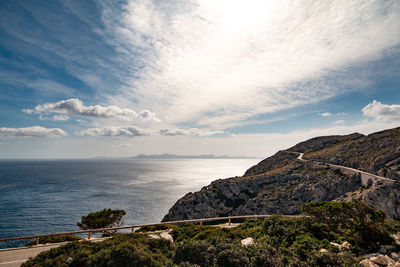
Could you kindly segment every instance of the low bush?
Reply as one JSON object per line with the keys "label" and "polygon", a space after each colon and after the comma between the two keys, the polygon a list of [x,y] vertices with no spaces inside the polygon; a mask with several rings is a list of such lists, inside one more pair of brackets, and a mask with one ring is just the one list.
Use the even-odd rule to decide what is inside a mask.
{"label": "low bush", "polygon": [[394,241],[390,234],[390,230],[385,223],[385,214],[383,211],[375,209],[358,200],[356,200],[349,202],[312,202],[304,204],[299,209],[305,214],[313,216],[313,219],[321,224],[326,226],[325,231],[329,230],[333,235],[340,236],[340,239],[344,239],[353,245],[352,250],[357,253],[367,253],[377,251],[381,245],[392,245]]}
{"label": "low bush", "polygon": [[[91,213],[81,218],[81,222],[77,222],[77,226],[84,230],[91,229],[108,228],[121,226],[122,222],[122,218],[127,214],[124,210],[103,209],[103,210]],[[103,232],[111,235],[116,233],[119,230],[109,230]]]}
{"label": "low bush", "polygon": [[162,225],[155,225],[142,227],[135,231],[137,233],[150,232],[164,230],[174,229],[179,228],[175,225],[169,224],[164,224]]}
{"label": "low bush", "polygon": [[69,257],[73,259],[69,266],[164,266],[171,263],[172,255],[175,246],[169,241],[162,239],[150,239],[143,235],[135,234],[119,234],[113,238],[100,242],[90,242],[86,241],[80,242],[72,242],[58,248],[43,252],[34,258],[27,261],[21,266],[67,266],[66,262]]}

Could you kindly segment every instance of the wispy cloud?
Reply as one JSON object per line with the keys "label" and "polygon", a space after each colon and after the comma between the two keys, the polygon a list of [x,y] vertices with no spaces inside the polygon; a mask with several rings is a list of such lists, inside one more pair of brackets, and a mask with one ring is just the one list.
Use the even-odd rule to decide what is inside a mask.
{"label": "wispy cloud", "polygon": [[[122,108],[115,106],[103,106],[99,105],[91,106],[85,106],[81,100],[77,99],[68,99],[53,103],[49,103],[38,105],[33,109],[23,109],[22,111],[28,114],[47,114],[51,113],[66,114],[82,116],[104,118],[116,118],[126,120],[132,120],[138,118],[149,120],[153,120],[158,121],[154,113],[147,110],[144,110],[138,113],[130,109],[126,108]],[[50,117],[54,120],[61,120],[68,117],[57,116],[55,117]]]}
{"label": "wispy cloud", "polygon": [[221,134],[225,132],[221,131],[217,131],[205,130],[201,130],[197,128],[192,128],[187,130],[183,129],[171,129],[163,128],[165,129],[160,129],[159,133],[162,135],[171,136],[187,135],[202,136],[209,136],[217,134]]}
{"label": "wispy cloud", "polygon": [[400,121],[400,105],[389,105],[383,104],[379,101],[373,100],[374,101],[370,103],[362,109],[363,114],[368,117],[371,117],[375,119],[386,121]]}
{"label": "wispy cloud", "polygon": [[110,137],[131,137],[144,136],[149,134],[148,132],[144,130],[134,126],[130,126],[128,127],[111,127],[95,128],[91,128],[80,132],[79,134],[83,136],[90,136],[97,137],[101,136]]}
{"label": "wispy cloud", "polygon": [[58,137],[68,135],[62,129],[58,128],[46,128],[39,126],[31,126],[33,127],[15,128],[0,128],[0,137],[6,138],[15,137]]}
{"label": "wispy cloud", "polygon": [[336,124],[341,124],[345,123],[345,120],[337,120],[333,123]]}
{"label": "wispy cloud", "polygon": [[321,112],[323,113],[318,113],[319,116],[326,117],[341,117],[347,115],[347,113],[343,112],[335,113],[325,112]]}
{"label": "wispy cloud", "polygon": [[319,113],[317,114],[323,117],[332,117],[333,115],[333,114],[329,112],[325,112],[323,113]]}
{"label": "wispy cloud", "polygon": [[[31,88],[37,94],[41,96],[52,97],[56,96],[59,97],[71,97],[80,93],[74,89],[57,82],[50,79],[44,78],[39,78],[32,79],[28,77],[20,72],[12,71],[8,69],[0,69],[0,80],[4,83],[26,89],[27,88]],[[31,74],[33,73],[37,76],[46,76],[46,74],[40,73],[41,69],[30,67],[24,66],[27,72]]]}
{"label": "wispy cloud", "polygon": [[136,101],[138,106],[149,108],[171,123],[189,122],[197,125],[223,128],[227,123],[238,122],[260,114],[273,112],[319,101],[355,89],[362,88],[370,76],[368,70],[354,74],[350,68],[381,57],[387,49],[399,44],[398,29],[400,25],[400,3],[396,1],[330,1],[329,6],[325,2],[304,0],[300,1],[213,1],[209,0],[195,1],[156,2],[148,1],[131,1],[124,6],[122,14],[115,14],[121,10],[103,9],[103,20],[106,27],[110,43],[126,56],[119,59],[142,67],[131,70],[131,77],[116,94],[109,95],[110,102],[121,103]]}

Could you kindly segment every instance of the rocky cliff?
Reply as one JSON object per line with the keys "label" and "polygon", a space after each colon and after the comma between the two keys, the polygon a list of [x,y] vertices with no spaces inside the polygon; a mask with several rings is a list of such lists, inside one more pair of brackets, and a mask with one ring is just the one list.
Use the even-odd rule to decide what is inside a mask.
{"label": "rocky cliff", "polygon": [[[343,136],[330,136],[314,138],[298,144],[288,150],[279,152],[247,170],[244,176],[217,180],[195,193],[189,193],[176,202],[162,221],[197,218],[249,214],[295,214],[301,204],[312,201],[342,201],[354,198],[362,199],[372,206],[384,210],[390,218],[400,219],[400,127],[366,136],[359,134],[354,134]],[[323,163],[330,163],[347,166],[373,173],[393,179],[393,181],[381,179],[372,180],[367,186],[362,185],[360,173],[354,172],[348,172],[333,168]],[[299,153],[304,153],[304,158],[310,161],[302,161],[297,158]]]}

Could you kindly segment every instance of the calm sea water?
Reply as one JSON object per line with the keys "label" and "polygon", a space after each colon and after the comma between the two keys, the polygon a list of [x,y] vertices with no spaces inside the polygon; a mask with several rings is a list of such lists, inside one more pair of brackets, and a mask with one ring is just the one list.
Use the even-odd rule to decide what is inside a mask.
{"label": "calm sea water", "polygon": [[[127,225],[159,222],[177,200],[187,193],[196,191],[216,179],[242,175],[248,168],[257,163],[259,159],[190,159],[168,160],[137,160],[133,159],[103,160],[90,160],[18,161],[0,161],[0,238],[79,230],[76,224],[83,215],[105,208],[124,209],[127,213],[124,220]],[[18,246],[26,243],[26,241],[0,242],[0,248]]]}

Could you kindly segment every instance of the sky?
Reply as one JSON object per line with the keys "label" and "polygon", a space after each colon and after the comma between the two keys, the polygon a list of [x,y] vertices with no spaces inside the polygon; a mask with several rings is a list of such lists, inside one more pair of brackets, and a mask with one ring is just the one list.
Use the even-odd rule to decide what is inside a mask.
{"label": "sky", "polygon": [[212,154],[263,158],[310,138],[323,135],[346,134],[357,132],[365,134],[400,126],[400,0],[370,1],[252,0],[172,0],[104,1],[55,0],[51,1],[3,0],[0,4],[0,158],[53,158],[127,157],[142,154],[158,154],[167,153],[185,155]]}

